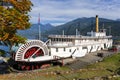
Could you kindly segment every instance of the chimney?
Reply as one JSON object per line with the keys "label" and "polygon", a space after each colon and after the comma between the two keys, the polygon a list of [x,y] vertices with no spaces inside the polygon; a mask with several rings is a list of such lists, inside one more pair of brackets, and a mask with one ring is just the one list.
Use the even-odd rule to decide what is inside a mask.
{"label": "chimney", "polygon": [[98,15],[96,15],[96,32],[99,32],[99,24]]}

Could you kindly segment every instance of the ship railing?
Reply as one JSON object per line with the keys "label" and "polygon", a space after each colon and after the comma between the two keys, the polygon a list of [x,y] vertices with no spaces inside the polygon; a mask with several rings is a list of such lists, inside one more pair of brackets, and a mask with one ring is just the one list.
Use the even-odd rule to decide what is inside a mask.
{"label": "ship railing", "polygon": [[106,39],[106,41],[94,42],[96,41],[86,42],[76,42],[75,45],[91,45],[102,44],[110,42],[112,42],[112,40],[107,41]]}
{"label": "ship railing", "polygon": [[50,35],[47,37],[59,38],[72,38],[81,37],[81,35],[76,35],[78,36],[74,35]]}
{"label": "ship railing", "polygon": [[95,36],[97,37],[93,36],[83,36],[80,38],[87,38],[85,39],[96,38],[111,38],[113,36]]}
{"label": "ship railing", "polygon": [[84,38],[88,39],[95,38],[112,38],[111,34],[110,36],[87,36],[75,35],[49,35],[50,38]]}
{"label": "ship railing", "polygon": [[48,45],[50,46],[54,45],[53,46],[55,45],[62,46],[66,45],[64,46],[68,46],[75,45],[71,42],[50,42],[52,43]]}

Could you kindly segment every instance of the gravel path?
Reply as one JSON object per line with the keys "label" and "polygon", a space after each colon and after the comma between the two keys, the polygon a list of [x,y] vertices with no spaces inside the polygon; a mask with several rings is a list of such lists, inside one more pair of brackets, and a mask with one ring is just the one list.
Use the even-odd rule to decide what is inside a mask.
{"label": "gravel path", "polygon": [[[77,58],[75,58],[77,59],[69,64],[64,65],[74,70],[80,69],[85,67],[86,66],[90,64],[92,64],[99,61],[102,61],[103,59],[104,58],[111,55],[116,53],[117,52],[112,52],[105,50],[102,51],[98,51],[93,53],[90,53],[83,57]],[[102,57],[97,55],[100,54],[98,53],[102,54]]]}

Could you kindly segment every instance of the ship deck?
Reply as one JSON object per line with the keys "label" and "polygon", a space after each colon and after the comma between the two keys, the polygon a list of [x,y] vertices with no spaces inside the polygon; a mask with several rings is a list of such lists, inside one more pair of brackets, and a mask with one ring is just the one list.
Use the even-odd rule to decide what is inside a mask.
{"label": "ship deck", "polygon": [[48,38],[53,39],[51,38],[56,38],[61,39],[59,38],[64,39],[105,39],[112,38],[112,36],[88,36],[76,35],[49,35]]}

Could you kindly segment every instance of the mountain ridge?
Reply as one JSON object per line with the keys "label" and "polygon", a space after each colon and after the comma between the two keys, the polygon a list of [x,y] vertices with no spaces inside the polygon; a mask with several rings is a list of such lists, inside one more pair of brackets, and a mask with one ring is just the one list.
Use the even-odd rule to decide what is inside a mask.
{"label": "mountain ridge", "polygon": [[[48,23],[49,24],[40,24],[41,29],[41,33],[43,37],[46,37],[51,34],[60,35],[62,35],[63,30],[64,30],[64,34],[67,35],[75,35],[76,33],[76,29],[78,29],[78,32],[83,35],[84,35],[88,32],[93,31],[95,31],[95,17],[90,17],[88,18],[84,17],[82,18],[78,18],[73,20],[61,25],[56,26],[52,26],[52,25]],[[120,33],[119,35],[120,31],[119,29],[120,27],[120,21],[118,20],[114,20],[103,18],[99,18],[99,29],[105,28],[107,32],[107,34],[110,34],[114,36],[120,36]],[[32,24],[31,28],[27,30],[22,31],[18,31],[19,34],[21,35],[21,34],[26,37],[32,39],[30,38],[34,39],[38,38],[38,24]]]}
{"label": "mountain ridge", "polygon": [[[39,25],[37,24],[32,24],[30,28],[25,30],[20,30],[19,29],[18,34],[25,37],[29,39],[38,39],[39,31]],[[51,28],[55,27],[50,24],[48,23],[46,24],[42,25],[44,24],[40,24],[40,26],[41,34],[47,31],[53,29]]]}
{"label": "mountain ridge", "polygon": [[[66,35],[74,35],[77,33],[75,32],[77,28],[80,32],[85,33],[87,33],[82,31],[87,28],[92,28],[89,30],[94,30],[95,26],[95,17],[91,17],[89,18],[83,17],[85,18],[78,18],[69,22],[65,23],[65,24],[54,27],[52,30],[50,30],[44,34],[62,34],[63,29]],[[103,18],[99,18],[99,22],[101,22],[99,23],[101,27],[101,23],[111,22],[114,22],[116,20],[112,20]]]}

